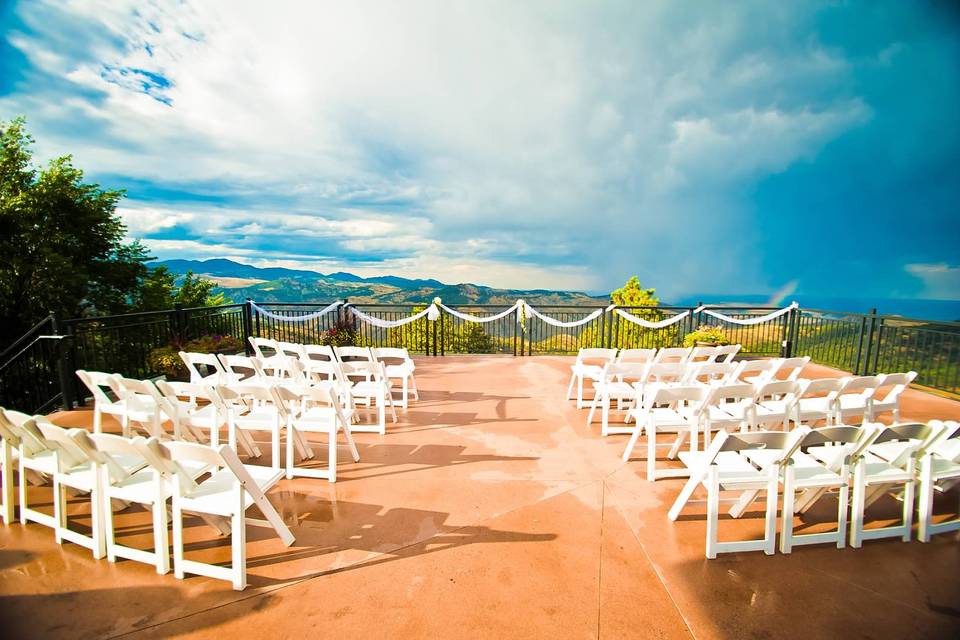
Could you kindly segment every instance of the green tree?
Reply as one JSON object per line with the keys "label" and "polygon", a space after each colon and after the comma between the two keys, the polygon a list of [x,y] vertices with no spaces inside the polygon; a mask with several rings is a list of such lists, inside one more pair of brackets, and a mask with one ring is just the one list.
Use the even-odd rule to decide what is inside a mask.
{"label": "green tree", "polygon": [[615,290],[610,294],[611,303],[619,306],[630,307],[657,307],[659,302],[654,288],[645,289],[641,286],[637,276],[632,276],[623,287]]}
{"label": "green tree", "polygon": [[217,283],[195,276],[190,270],[184,275],[178,286],[177,277],[164,266],[158,266],[150,270],[139,289],[134,307],[138,311],[149,311],[173,309],[177,304],[187,308],[205,306],[215,306],[229,303],[224,293],[212,293]]}
{"label": "green tree", "polygon": [[123,242],[126,229],[114,210],[124,192],[102,189],[97,185],[83,182],[83,171],[73,166],[70,155],[54,159],[44,169],[33,167],[32,138],[26,131],[24,118],[18,118],[8,123],[0,122],[0,285],[0,343],[8,343],[52,311],[66,317],[99,313],[119,313],[129,309],[142,279],[147,275],[147,250],[138,242]]}

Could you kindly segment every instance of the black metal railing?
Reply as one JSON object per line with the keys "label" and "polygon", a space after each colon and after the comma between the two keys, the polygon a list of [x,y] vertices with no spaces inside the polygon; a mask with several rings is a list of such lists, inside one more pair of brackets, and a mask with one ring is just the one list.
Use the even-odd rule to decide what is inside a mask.
{"label": "black metal railing", "polygon": [[[469,322],[443,311],[434,322],[424,317],[396,328],[381,328],[358,320],[347,305],[318,318],[302,321],[328,303],[265,303],[270,315],[260,313],[249,303],[76,319],[59,324],[51,315],[0,354],[0,404],[27,411],[46,410],[59,401],[67,407],[86,394],[73,372],[77,369],[108,371],[143,379],[157,374],[150,355],[157,349],[178,349],[194,338],[232,336],[249,351],[249,335],[302,343],[330,342],[338,330],[352,333],[345,338],[363,346],[407,348],[411,353],[438,356],[463,353],[493,353],[518,355],[573,354],[583,347],[633,348],[679,346],[687,334],[703,325],[720,327],[731,341],[743,345],[743,356],[809,355],[813,361],[861,375],[916,370],[918,384],[953,393],[960,393],[960,323],[811,309],[794,309],[773,319],[749,325],[727,323],[693,307],[618,307],[626,312],[653,323],[687,314],[682,320],[661,328],[645,328],[602,306],[536,305],[537,311],[561,323],[578,322],[596,313],[591,321],[577,326],[557,326],[534,316],[512,314],[488,323]],[[399,321],[427,308],[427,304],[359,304],[354,307],[368,315],[387,321]],[[735,319],[755,319],[772,312],[776,307],[712,307]],[[503,312],[508,305],[461,305],[456,310],[485,318]]]}

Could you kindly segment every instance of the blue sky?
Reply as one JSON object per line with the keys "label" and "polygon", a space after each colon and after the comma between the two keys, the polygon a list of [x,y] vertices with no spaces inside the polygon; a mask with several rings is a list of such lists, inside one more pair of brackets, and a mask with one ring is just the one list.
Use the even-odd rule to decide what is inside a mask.
{"label": "blue sky", "polygon": [[960,298],[960,16],[955,2],[552,2],[296,2],[59,0],[0,3],[0,120],[26,115],[40,159],[71,152],[91,180],[129,192],[120,209],[132,237],[142,238],[157,257],[227,257],[252,264],[419,277],[502,286],[610,290],[634,274],[669,298],[698,293],[763,294],[784,291],[815,296]]}

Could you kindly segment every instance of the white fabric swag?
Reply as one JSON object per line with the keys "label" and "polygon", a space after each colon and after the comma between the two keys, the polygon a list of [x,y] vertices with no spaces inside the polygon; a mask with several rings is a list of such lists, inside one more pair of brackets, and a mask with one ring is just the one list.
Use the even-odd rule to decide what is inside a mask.
{"label": "white fabric swag", "polygon": [[524,302],[525,309],[527,314],[535,316],[550,325],[558,327],[572,327],[584,325],[594,320],[605,313],[606,309],[598,309],[580,320],[567,322],[562,322],[544,315],[537,311],[528,304]]}
{"label": "white fabric swag", "polygon": [[502,312],[489,316],[484,317],[463,313],[455,310],[441,303],[440,302],[439,307],[451,315],[465,321],[469,322],[484,323],[498,320],[518,311],[521,305],[522,301],[518,301],[514,305]]}
{"label": "white fabric swag", "polygon": [[329,305],[320,311],[310,314],[302,316],[292,316],[282,315],[268,311],[251,301],[250,304],[252,309],[266,317],[281,321],[298,323],[299,322],[307,322],[321,317],[334,310],[344,303],[341,301],[337,301]]}
{"label": "white fabric swag", "polygon": [[627,320],[642,327],[653,329],[660,329],[672,325],[681,321],[690,315],[690,311],[685,311],[681,313],[657,322],[647,320],[620,309],[614,309],[615,313]]}
{"label": "white fabric swag", "polygon": [[375,317],[362,312],[358,309],[354,307],[349,307],[350,311],[360,320],[374,326],[381,328],[396,328],[413,322],[425,316],[430,320],[434,321],[439,318],[440,311],[436,304],[431,304],[429,307],[415,314],[399,320],[390,321]]}
{"label": "white fabric swag", "polygon": [[696,310],[716,318],[725,322],[741,325],[755,325],[764,323],[777,318],[799,307],[798,303],[794,302],[791,305],[763,316],[743,319],[731,317],[715,311],[701,307]]}

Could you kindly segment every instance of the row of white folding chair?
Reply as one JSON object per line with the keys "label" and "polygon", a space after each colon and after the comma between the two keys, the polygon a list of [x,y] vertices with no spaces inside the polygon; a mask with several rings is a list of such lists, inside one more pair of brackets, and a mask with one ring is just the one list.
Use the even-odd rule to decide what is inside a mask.
{"label": "row of white folding chair", "polygon": [[[401,408],[407,409],[410,398],[420,399],[414,375],[415,365],[407,349],[392,347],[363,347],[301,344],[261,338],[249,337],[254,351],[269,370],[284,356],[297,358],[310,370],[316,361],[337,361],[347,376],[363,375],[363,371],[354,366],[358,362],[379,362],[383,363],[387,379],[399,381],[400,401]],[[273,355],[264,354],[263,348],[272,349]]]}
{"label": "row of white folding chair", "polygon": [[[916,489],[920,494],[920,539],[928,542],[930,534],[960,529],[960,516],[946,523],[932,524],[932,502],[934,493],[941,490],[944,482],[960,482],[960,424],[935,422],[928,424],[899,424],[889,427],[869,423],[860,427],[836,426],[813,430],[805,426],[790,432],[721,433],[704,453],[680,454],[692,473],[670,511],[669,518],[675,520],[697,486],[702,484],[708,491],[706,556],[713,559],[718,552],[761,550],[768,554],[774,553],[778,486],[784,495],[780,544],[781,553],[789,553],[794,545],[833,542],[841,549],[846,543],[848,511],[850,515],[849,543],[858,548],[864,539],[899,537],[906,542],[910,539]],[[720,491],[736,491],[742,493],[729,512],[739,518],[761,492],[766,492],[765,536],[762,540],[727,543],[717,541]],[[837,528],[833,531],[809,534],[793,533],[793,514],[805,512],[826,491],[838,492]],[[900,524],[870,529],[864,528],[864,509],[894,487],[902,487],[902,515]],[[848,506],[848,495],[852,487],[853,496]]]}
{"label": "row of white folding chair", "polygon": [[[224,445],[214,448],[187,442],[162,443],[154,437],[129,439],[109,434],[91,434],[81,429],[63,429],[39,415],[21,422],[9,419],[11,412],[0,411],[0,436],[19,443],[19,466],[21,479],[20,520],[24,525],[30,520],[53,528],[58,543],[67,540],[91,549],[95,558],[106,556],[112,563],[118,556],[150,564],[161,574],[169,571],[167,500],[172,500],[174,574],[181,579],[186,572],[227,580],[238,590],[246,587],[245,525],[270,526],[288,547],[295,539],[264,493],[283,476],[278,470],[242,464],[232,449]],[[195,513],[224,535],[232,535],[232,566],[226,567],[184,559],[183,512]],[[123,545],[116,541],[113,505],[125,507],[134,502],[151,509],[155,547],[151,552]],[[54,517],[29,507],[23,479],[31,469],[49,478],[53,486]],[[66,487],[90,496],[91,523],[90,534],[70,529],[66,511]],[[255,503],[267,521],[245,518],[246,509]]]}
{"label": "row of white folding chair", "polygon": [[[297,384],[315,384],[333,386],[344,400],[344,408],[354,408],[358,402],[369,408],[376,408],[378,416],[376,429],[359,424],[354,428],[358,431],[373,431],[384,435],[386,426],[386,411],[389,407],[393,423],[398,421],[393,395],[393,384],[387,373],[387,366],[380,361],[372,359],[359,360],[350,362],[350,374],[343,371],[344,364],[335,359],[299,359],[283,355],[271,357],[269,369],[260,358],[235,355],[221,355],[218,360],[209,360],[209,366],[212,370],[205,374],[196,373],[200,381],[219,386],[235,383],[272,385],[279,381]],[[181,356],[185,362],[195,361],[195,354],[181,352]]]}
{"label": "row of white folding chair", "polygon": [[727,346],[679,347],[666,347],[658,349],[632,349],[580,348],[576,361],[571,367],[571,376],[565,399],[573,399],[574,385],[576,385],[577,409],[583,408],[583,388],[585,379],[592,380],[595,384],[600,381],[604,366],[608,364],[688,363],[732,362],[734,357],[740,350],[740,344]]}
{"label": "row of white folding chair", "polygon": [[[691,452],[698,451],[701,431],[705,449],[712,433],[719,429],[748,430],[775,427],[787,429],[790,425],[840,424],[847,419],[858,417],[873,421],[883,412],[890,411],[899,418],[899,396],[914,374],[891,374],[888,394],[875,405],[867,398],[857,409],[853,402],[846,402],[844,413],[840,410],[842,394],[847,389],[859,390],[863,383],[854,378],[770,382],[756,386],[737,382],[708,385],[687,383],[649,382],[641,389],[635,389],[636,395],[627,414],[627,420],[636,420],[632,427],[608,427],[606,410],[601,434],[630,433],[631,437],[623,454],[624,461],[628,460],[639,437],[645,430],[647,435],[647,479],[686,474],[684,469],[656,470],[656,448],[668,445],[656,443],[658,433],[677,434],[667,457],[674,459],[683,440],[689,438]],[[630,396],[626,387],[616,389],[624,398]],[[607,409],[610,403],[605,401],[602,408]]]}

